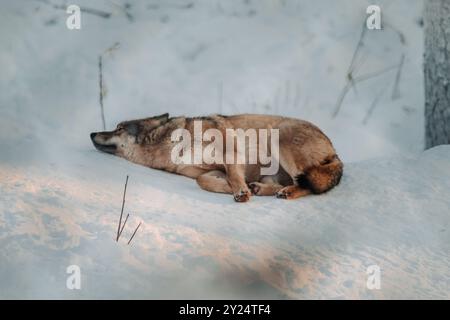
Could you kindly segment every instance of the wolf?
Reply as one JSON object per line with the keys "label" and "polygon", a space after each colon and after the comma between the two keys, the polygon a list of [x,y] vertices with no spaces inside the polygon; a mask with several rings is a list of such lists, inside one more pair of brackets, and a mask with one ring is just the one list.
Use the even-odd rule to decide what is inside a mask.
{"label": "wolf", "polygon": [[[93,132],[90,136],[95,148],[101,151],[118,156],[137,164],[156,169],[163,170],[195,179],[202,189],[213,192],[231,194],[236,202],[246,202],[253,196],[275,196],[282,199],[294,199],[311,194],[322,194],[340,183],[343,172],[343,163],[339,158],[329,138],[317,127],[311,123],[300,119],[270,115],[244,114],[227,116],[218,114],[204,117],[171,117],[166,113],[161,115],[119,123],[114,131]],[[223,133],[228,129],[278,129],[279,137],[279,168],[277,173],[272,175],[262,175],[260,170],[263,166],[260,162],[254,163],[200,163],[196,164],[176,163],[171,160],[171,153],[175,143],[171,138],[173,131],[179,129],[186,129],[193,134],[195,121],[202,121],[202,131],[216,129]],[[226,157],[226,153],[237,151],[223,149],[221,156]]]}

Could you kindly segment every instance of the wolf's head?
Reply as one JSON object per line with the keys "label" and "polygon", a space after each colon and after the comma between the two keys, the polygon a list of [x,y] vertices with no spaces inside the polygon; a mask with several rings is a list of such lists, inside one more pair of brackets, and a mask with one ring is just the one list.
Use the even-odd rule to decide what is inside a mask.
{"label": "wolf's head", "polygon": [[154,130],[167,123],[169,119],[168,113],[158,116],[142,119],[121,122],[117,125],[116,129],[112,131],[94,132],[90,134],[91,139],[94,145],[98,150],[125,158],[132,161],[133,156],[141,146],[144,141],[148,140]]}

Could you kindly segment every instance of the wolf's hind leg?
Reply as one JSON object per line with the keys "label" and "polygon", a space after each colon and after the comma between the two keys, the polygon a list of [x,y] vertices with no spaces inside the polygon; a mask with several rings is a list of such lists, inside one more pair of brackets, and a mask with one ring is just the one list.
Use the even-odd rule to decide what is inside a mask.
{"label": "wolf's hind leg", "polygon": [[249,187],[252,193],[252,194],[260,196],[272,196],[276,194],[279,190],[283,188],[283,185],[279,184],[277,180],[270,176],[266,176],[261,179],[260,182],[255,182],[249,183]]}
{"label": "wolf's hind leg", "polygon": [[205,173],[199,176],[198,176],[196,180],[198,184],[203,190],[220,193],[224,193],[233,194],[232,190],[226,178],[226,174],[223,172],[218,170],[214,170]]}

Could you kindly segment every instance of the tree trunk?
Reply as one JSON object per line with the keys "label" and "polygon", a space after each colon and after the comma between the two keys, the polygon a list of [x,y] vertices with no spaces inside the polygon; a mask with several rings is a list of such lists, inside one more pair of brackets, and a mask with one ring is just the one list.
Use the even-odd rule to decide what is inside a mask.
{"label": "tree trunk", "polygon": [[425,50],[424,63],[425,97],[425,138],[426,148],[430,148],[437,145],[444,144],[450,144],[450,38],[450,0],[427,0],[425,6]]}

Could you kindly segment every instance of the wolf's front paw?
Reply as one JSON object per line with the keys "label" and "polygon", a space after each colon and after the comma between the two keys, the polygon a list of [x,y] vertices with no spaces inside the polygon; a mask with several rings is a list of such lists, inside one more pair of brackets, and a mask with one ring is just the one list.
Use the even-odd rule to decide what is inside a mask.
{"label": "wolf's front paw", "polygon": [[292,199],[295,197],[293,197],[295,190],[296,187],[292,186],[288,186],[283,188],[276,193],[276,197],[282,199]]}
{"label": "wolf's front paw", "polygon": [[246,202],[250,200],[251,192],[248,190],[242,190],[242,188],[239,192],[234,194],[234,198],[236,202]]}
{"label": "wolf's front paw", "polygon": [[276,193],[276,197],[278,198],[285,199],[295,199],[309,194],[312,192],[308,189],[303,189],[297,186],[293,185],[289,186],[287,186],[283,188]]}
{"label": "wolf's front paw", "polygon": [[258,182],[251,182],[253,183],[249,183],[248,185],[250,189],[252,194],[255,195],[259,195],[259,193],[261,189],[261,184]]}

